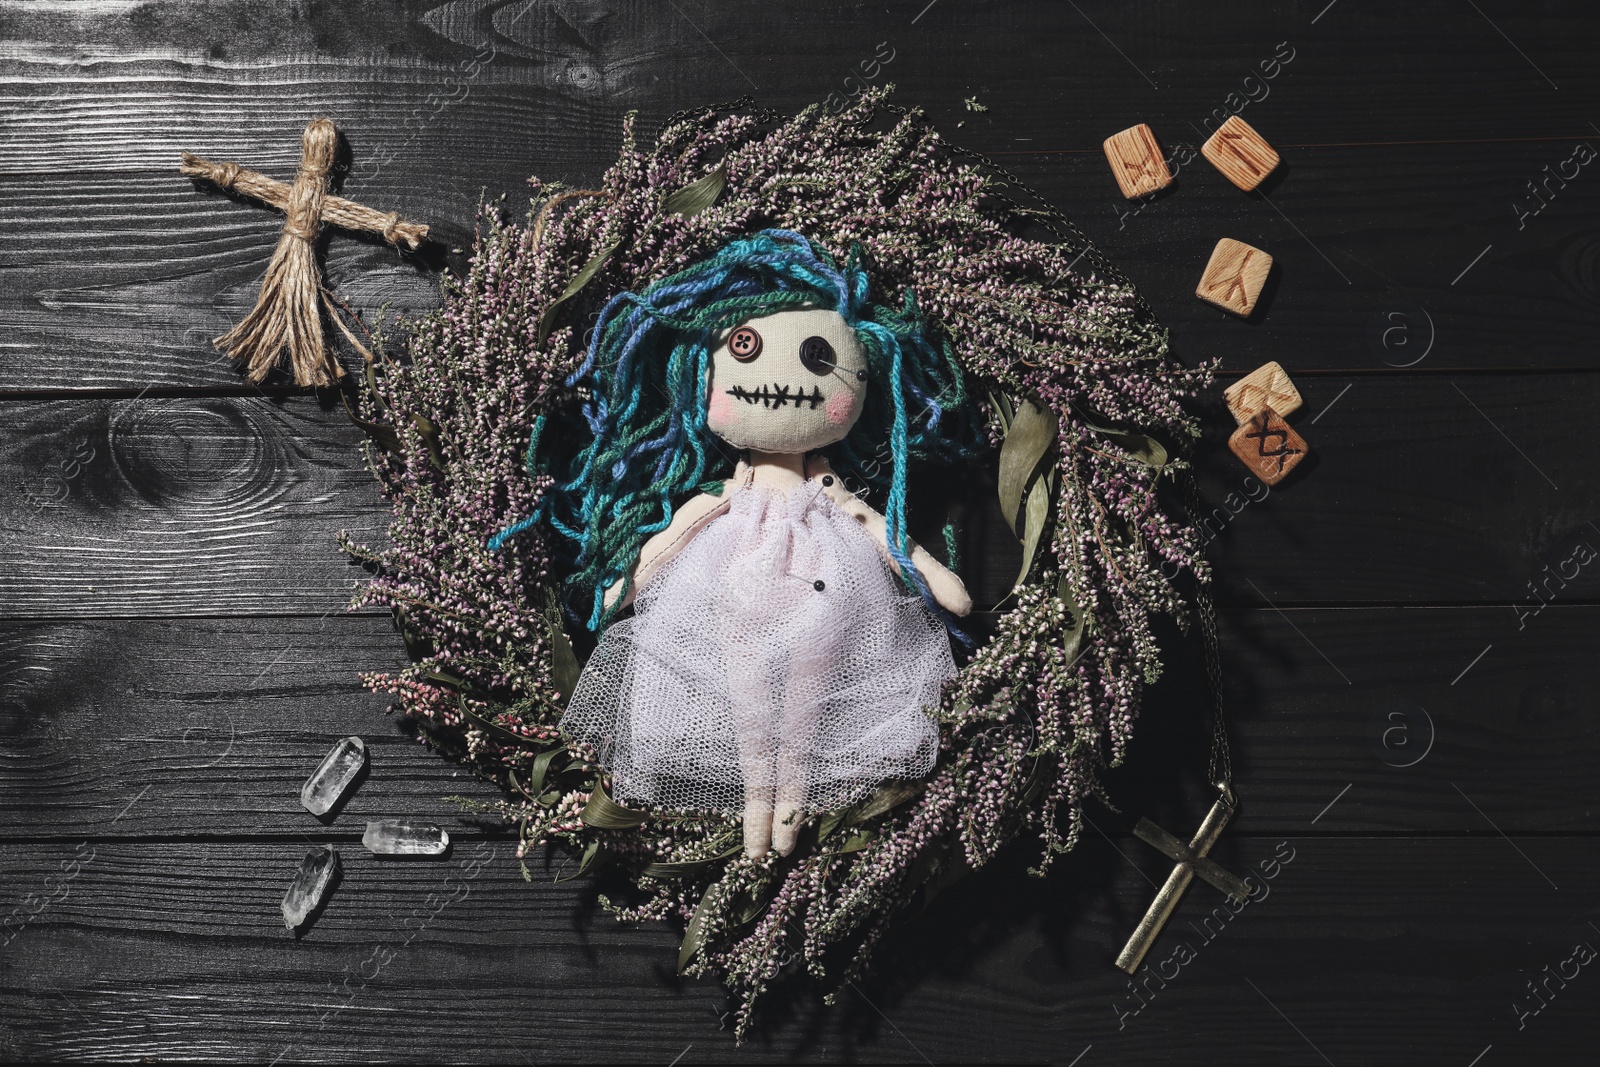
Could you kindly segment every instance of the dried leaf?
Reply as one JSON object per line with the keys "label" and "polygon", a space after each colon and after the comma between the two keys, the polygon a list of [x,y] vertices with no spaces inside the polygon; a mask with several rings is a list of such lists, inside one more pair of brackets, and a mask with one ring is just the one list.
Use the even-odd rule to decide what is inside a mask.
{"label": "dried leaf", "polygon": [[995,410],[1003,432],[1008,432],[1014,415],[1014,405],[1009,396],[1002,392],[990,391],[989,398],[991,403]]}
{"label": "dried leaf", "polygon": [[1070,664],[1077,658],[1087,630],[1087,617],[1076,601],[1071,583],[1067,575],[1062,575],[1057,582],[1057,597],[1065,602],[1073,619],[1073,626],[1061,634],[1061,649]]}
{"label": "dried leaf", "polygon": [[877,835],[869,830],[857,830],[835,851],[842,854],[860,851],[876,840]]}
{"label": "dried leaf", "polygon": [[641,872],[642,876],[663,879],[681,878],[695,874],[718,862],[731,858],[743,850],[742,842],[735,844],[729,848],[712,856],[691,860],[663,862],[654,862],[646,866]]}
{"label": "dried leaf", "polygon": [[1019,530],[1018,515],[1026,488],[1033,480],[1040,464],[1056,440],[1059,427],[1056,413],[1027,398],[1016,408],[1000,450],[998,477],[998,493],[1004,519],[1015,532]]}
{"label": "dried leaf", "polygon": [[713,885],[705,892],[688,924],[678,957],[678,973],[682,973],[687,965],[704,945],[705,927],[710,915],[712,895],[716,887]]}
{"label": "dried leaf", "polygon": [[725,167],[720,167],[689,185],[667,196],[663,202],[663,211],[668,214],[675,214],[685,217],[691,217],[712,206],[720,195],[726,183]]}
{"label": "dried leaf", "polygon": [[598,275],[609,258],[621,243],[620,239],[606,246],[594,255],[568,284],[561,294],[546,307],[538,322],[537,339],[541,343],[547,338],[553,326],[557,312],[562,305],[576,295]]}
{"label": "dried leaf", "polygon": [[1079,415],[1087,426],[1105,435],[1145,465],[1158,468],[1165,466],[1170,458],[1166,449],[1159,441],[1146,434],[1121,428],[1099,425],[1080,411]]}
{"label": "dried leaf", "polygon": [[603,856],[601,840],[596,839],[589,842],[585,848],[577,870],[573,874],[554,877],[553,882],[560,883],[571,881],[581,877]]}
{"label": "dried leaf", "polygon": [[[858,825],[885,813],[922,793],[926,787],[926,781],[891,780],[880,787],[856,806],[841,813],[841,821],[846,825]],[[828,827],[830,833],[833,827]]]}
{"label": "dried leaf", "polygon": [[564,698],[570,701],[580,676],[580,666],[563,624],[558,601],[554,592],[547,587],[545,597],[546,602],[545,617],[552,648],[551,667],[551,681],[554,688]]}
{"label": "dried leaf", "polygon": [[413,413],[411,417],[413,423],[418,430],[428,451],[431,464],[438,470],[445,470],[444,459],[439,439],[439,433],[436,426],[428,419],[420,414]]}
{"label": "dried leaf", "polygon": [[732,925],[736,927],[745,925],[755,921],[765,912],[770,901],[776,890],[777,882],[772,881],[757,889],[745,890],[735,897],[735,907],[729,908]]}
{"label": "dried leaf", "polygon": [[1020,570],[1014,583],[1014,588],[1020,587],[1032,570],[1043,533],[1049,517],[1051,505],[1055,492],[1055,471],[1051,469],[1035,479],[1027,494],[1022,535],[1023,556]]}
{"label": "dried leaf", "polygon": [[646,820],[648,814],[629,809],[611,800],[604,790],[603,783],[597,781],[581,816],[583,823],[596,829],[609,830],[631,829],[640,825]]}
{"label": "dried leaf", "polygon": [[541,753],[536,757],[532,766],[526,792],[534,797],[541,793],[551,764],[555,758],[566,751],[565,746],[559,746]]}
{"label": "dried leaf", "polygon": [[[520,735],[473,712],[466,706],[464,696],[458,693],[458,713],[472,725],[500,743],[539,750],[543,750],[548,743]],[[432,678],[436,672],[430,672],[428,677]]]}
{"label": "dried leaf", "polygon": [[341,392],[341,398],[350,421],[367,433],[370,438],[383,449],[393,452],[399,452],[401,448],[399,437],[394,428],[360,418],[351,407],[347,398]]}

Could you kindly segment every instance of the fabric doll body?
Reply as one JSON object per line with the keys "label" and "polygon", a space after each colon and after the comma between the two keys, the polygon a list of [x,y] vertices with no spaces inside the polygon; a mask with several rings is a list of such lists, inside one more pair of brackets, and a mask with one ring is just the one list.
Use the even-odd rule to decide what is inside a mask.
{"label": "fabric doll body", "polygon": [[[932,770],[939,740],[932,717],[943,683],[955,673],[946,630],[921,598],[900,584],[884,517],[848,491],[816,448],[843,437],[860,413],[865,360],[849,326],[833,311],[803,309],[751,320],[765,364],[732,352],[741,331],[732,331],[714,355],[708,428],[746,453],[719,493],[698,495],[677,508],[669,525],[644,543],[631,578],[608,590],[610,605],[636,597],[637,614],[607,627],[560,724],[567,733],[596,747],[612,777],[617,798],[664,807],[743,811],[745,850],[752,856],[793,850],[801,817],[852,802],[889,777],[918,777]],[[917,545],[908,556],[935,601],[952,614],[965,615],[972,604],[960,580]],[[825,337],[831,363],[801,374],[799,350]]]}
{"label": "fabric doll body", "polygon": [[562,723],[568,733],[603,745],[618,800],[679,809],[744,810],[747,852],[792,849],[801,816],[849,804],[887,778],[922,776],[933,768],[938,731],[930,715],[954,666],[945,629],[917,596],[900,587],[870,526],[875,513],[842,487],[824,462],[812,459],[806,479],[787,469],[744,464],[718,497],[703,497],[709,515],[689,537],[671,529],[652,576],[639,584],[636,615],[608,627]]}

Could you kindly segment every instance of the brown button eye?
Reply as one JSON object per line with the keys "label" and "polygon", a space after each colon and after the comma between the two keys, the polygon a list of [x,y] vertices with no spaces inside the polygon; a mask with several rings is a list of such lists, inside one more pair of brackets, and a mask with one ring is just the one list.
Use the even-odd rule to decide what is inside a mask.
{"label": "brown button eye", "polygon": [[758,332],[749,326],[741,326],[733,331],[729,338],[728,347],[733,356],[741,362],[749,362],[758,356],[762,348],[762,339]]}
{"label": "brown button eye", "polygon": [[831,373],[837,365],[837,359],[834,350],[827,340],[819,336],[812,336],[802,342],[799,353],[801,362],[805,368],[814,374],[821,376]]}

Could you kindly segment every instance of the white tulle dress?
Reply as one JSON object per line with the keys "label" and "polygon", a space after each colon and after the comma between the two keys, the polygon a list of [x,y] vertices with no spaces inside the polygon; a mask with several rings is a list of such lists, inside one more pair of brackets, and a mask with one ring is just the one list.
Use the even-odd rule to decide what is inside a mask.
{"label": "white tulle dress", "polygon": [[614,796],[623,802],[681,810],[739,811],[749,790],[813,813],[850,803],[889,778],[923,776],[934,766],[939,738],[933,717],[943,683],[955,674],[947,631],[920,599],[897,583],[872,535],[828,496],[814,477],[786,490],[751,484],[734,490],[728,511],[710,522],[637,594],[635,615],[611,624],[588,662],[560,725],[572,738],[593,746],[613,778]]}

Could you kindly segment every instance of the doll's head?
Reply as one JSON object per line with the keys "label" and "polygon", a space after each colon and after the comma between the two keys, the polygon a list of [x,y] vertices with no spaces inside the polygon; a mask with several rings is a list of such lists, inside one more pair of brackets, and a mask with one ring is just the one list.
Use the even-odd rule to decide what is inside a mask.
{"label": "doll's head", "polygon": [[732,467],[727,447],[785,454],[825,450],[839,474],[884,492],[891,550],[910,585],[927,595],[908,553],[904,497],[908,463],[933,456],[954,461],[977,447],[975,420],[966,417],[966,389],[949,343],[929,330],[909,293],[900,309],[876,303],[855,249],[842,265],[796,232],[767,230],[731,242],[715,254],[636,293],[622,292],[605,304],[591,332],[586,358],[566,382],[588,394],[575,418],[557,414],[538,420],[528,452],[529,470],[551,474],[556,482],[536,514],[497,535],[490,547],[543,519],[569,549],[568,602],[592,630],[604,624],[603,591],[631,572],[644,541],[670,524],[674,507]]}
{"label": "doll's head", "polygon": [[737,448],[773,453],[806,453],[844,439],[861,416],[870,376],[865,349],[848,320],[833,308],[795,308],[749,318],[724,333],[712,354],[706,425],[713,434]]}

